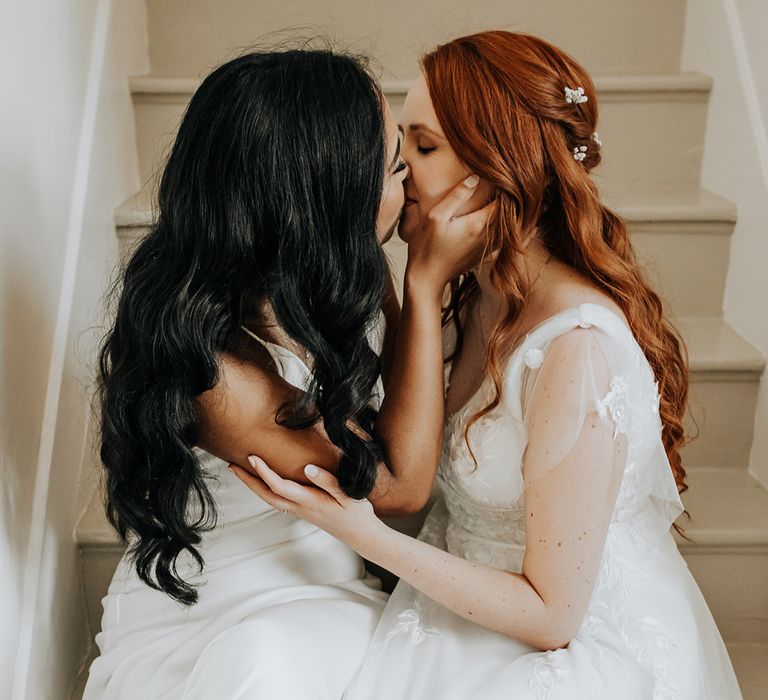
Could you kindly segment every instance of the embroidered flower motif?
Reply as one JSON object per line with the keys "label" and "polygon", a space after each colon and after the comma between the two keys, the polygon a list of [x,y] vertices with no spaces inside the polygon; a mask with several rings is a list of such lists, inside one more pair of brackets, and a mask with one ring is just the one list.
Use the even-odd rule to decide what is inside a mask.
{"label": "embroidered flower motif", "polygon": [[386,637],[386,641],[399,634],[404,634],[409,637],[412,644],[417,645],[424,641],[428,635],[435,636],[440,636],[437,630],[425,628],[422,624],[419,614],[415,609],[409,608],[400,613],[397,617],[398,622],[393,629],[390,630]]}
{"label": "embroidered flower motif", "polygon": [[602,400],[596,401],[596,409],[601,419],[605,420],[609,410],[615,426],[614,437],[615,440],[619,433],[627,434],[626,417],[626,407],[628,388],[626,380],[620,376],[614,376],[610,381],[610,390]]}
{"label": "embroidered flower motif", "polygon": [[650,617],[631,618],[622,626],[622,633],[629,644],[636,647],[638,659],[643,662],[653,658],[656,653],[661,652],[669,655],[676,650],[676,645],[670,638],[664,625],[657,619]]}
{"label": "embroidered flower motif", "polygon": [[573,156],[575,160],[579,161],[583,161],[586,157],[587,146],[583,146],[574,147],[573,152]]}
{"label": "embroidered flower motif", "polygon": [[561,649],[556,651],[548,651],[540,653],[533,666],[533,674],[530,683],[531,689],[536,691],[536,696],[541,700],[551,697],[556,685],[563,681],[565,674],[565,670],[558,664],[559,656],[566,651]]}
{"label": "embroidered flower motif", "polygon": [[540,348],[531,348],[524,354],[524,359],[526,366],[532,369],[537,369],[543,364],[544,354]]}
{"label": "embroidered flower motif", "polygon": [[583,87],[577,87],[575,90],[566,86],[564,89],[566,102],[572,104],[578,104],[587,102],[589,98],[585,94]]}
{"label": "embroidered flower motif", "polygon": [[674,700],[678,697],[676,690],[669,677],[670,673],[668,659],[676,651],[676,644],[670,639],[664,626],[656,619],[647,617],[638,619],[632,618],[626,621],[621,630],[627,645],[634,649],[639,662],[643,664],[650,664],[654,677],[653,700]]}
{"label": "embroidered flower motif", "polygon": [[677,692],[677,688],[671,682],[669,678],[669,666],[665,661],[660,661],[655,664],[653,669],[654,675],[653,700],[677,700],[679,696]]}

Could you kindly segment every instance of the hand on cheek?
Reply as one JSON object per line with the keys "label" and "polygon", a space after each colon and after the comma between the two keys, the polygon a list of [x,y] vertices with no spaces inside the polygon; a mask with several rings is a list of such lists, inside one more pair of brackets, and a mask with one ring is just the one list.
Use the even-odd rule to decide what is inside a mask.
{"label": "hand on cheek", "polygon": [[[475,190],[473,195],[457,209],[454,216],[462,216],[481,209],[491,201],[491,187],[486,181],[481,179]],[[458,180],[442,192],[440,196],[436,198],[434,203],[438,202],[456,185],[463,181],[464,177],[468,176],[471,173],[467,172],[463,177]]]}

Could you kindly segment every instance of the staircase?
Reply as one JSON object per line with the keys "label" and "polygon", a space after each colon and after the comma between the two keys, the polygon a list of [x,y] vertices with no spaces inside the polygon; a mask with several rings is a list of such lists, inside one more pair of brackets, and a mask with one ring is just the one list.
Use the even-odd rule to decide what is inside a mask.
{"label": "staircase", "polygon": [[[681,521],[690,541],[679,540],[681,549],[712,610],[730,650],[746,698],[768,698],[768,492],[747,473],[758,384],[764,369],[764,357],[730,327],[721,315],[730,241],[737,213],[731,203],[699,187],[710,81],[706,76],[679,72],[685,0],[629,0],[566,2],[560,0],[476,1],[392,0],[382,10],[354,0],[298,1],[249,3],[245,0],[148,0],[148,26],[151,75],[131,79],[141,179],[149,184],[170,145],[178,120],[201,78],[210,68],[248,48],[272,45],[297,32],[269,34],[284,27],[309,26],[303,35],[325,33],[362,52],[374,55],[381,64],[385,91],[397,116],[410,80],[417,75],[417,54],[444,39],[489,27],[535,32],[572,53],[595,76],[601,110],[600,125],[604,162],[594,175],[607,201],[627,220],[637,252],[688,343],[691,369],[691,432],[698,425],[699,437],[683,451],[691,488],[683,497],[692,519]],[[104,518],[98,492],[94,493],[76,531],[82,559],[90,628],[99,631],[101,600],[122,549]],[[116,228],[124,251],[144,235],[153,220],[151,190],[148,184],[116,210]],[[395,267],[402,273],[405,245],[395,240],[386,246]]]}

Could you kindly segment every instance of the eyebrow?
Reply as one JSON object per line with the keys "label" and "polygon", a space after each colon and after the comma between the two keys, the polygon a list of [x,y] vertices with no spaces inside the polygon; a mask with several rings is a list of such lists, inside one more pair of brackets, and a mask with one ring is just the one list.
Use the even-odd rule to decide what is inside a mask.
{"label": "eyebrow", "polygon": [[446,138],[441,134],[422,123],[409,124],[409,131],[418,131],[420,130],[428,132],[436,137],[442,139]]}
{"label": "eyebrow", "polygon": [[394,157],[390,165],[390,169],[394,167],[398,160],[400,155],[401,147],[401,143],[402,141],[401,136],[403,132],[402,126],[398,125],[398,136],[396,149]]}

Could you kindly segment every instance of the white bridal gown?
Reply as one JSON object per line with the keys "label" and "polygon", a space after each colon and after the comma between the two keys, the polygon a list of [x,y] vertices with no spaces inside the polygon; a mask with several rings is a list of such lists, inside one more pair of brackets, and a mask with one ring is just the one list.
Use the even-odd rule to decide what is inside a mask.
{"label": "white bridal gown", "polygon": [[[506,363],[501,404],[470,429],[470,442],[477,460],[476,468],[464,441],[465,424],[494,395],[487,379],[467,405],[448,420],[439,478],[443,494],[429,514],[419,538],[471,562],[520,574],[526,545],[524,489],[549,472],[573,486],[573,498],[567,497],[562,510],[578,514],[578,480],[612,466],[598,463],[564,469],[563,459],[591,430],[605,430],[607,449],[622,456],[617,468],[618,497],[607,499],[604,522],[610,521],[597,577],[583,623],[568,647],[543,652],[457,616],[401,581],[389,600],[360,671],[344,697],[350,700],[530,700],[730,700],[742,697],[727,652],[707,606],[670,533],[670,526],[683,509],[662,443],[658,393],[651,368],[625,322],[604,306],[583,304],[550,317],[528,334]],[[535,454],[525,454],[526,474],[521,466],[528,441]],[[563,536],[563,556],[568,556],[568,536]]]}
{"label": "white bridal gown", "polygon": [[[187,608],[142,583],[126,556],[120,561],[103,603],[102,628],[96,639],[101,654],[91,665],[83,700],[252,700],[338,700],[358,668],[386,600],[377,579],[367,576],[361,558],[351,549],[318,528],[291,515],[277,511],[257,497],[227,469],[227,463],[199,449],[202,466],[215,477],[210,482],[218,513],[217,528],[203,536],[202,551],[206,565],[201,577],[190,573],[187,579],[201,582],[198,603]],[[296,387],[305,388],[310,372],[296,356],[279,346],[261,341],[269,351],[281,376]]]}

